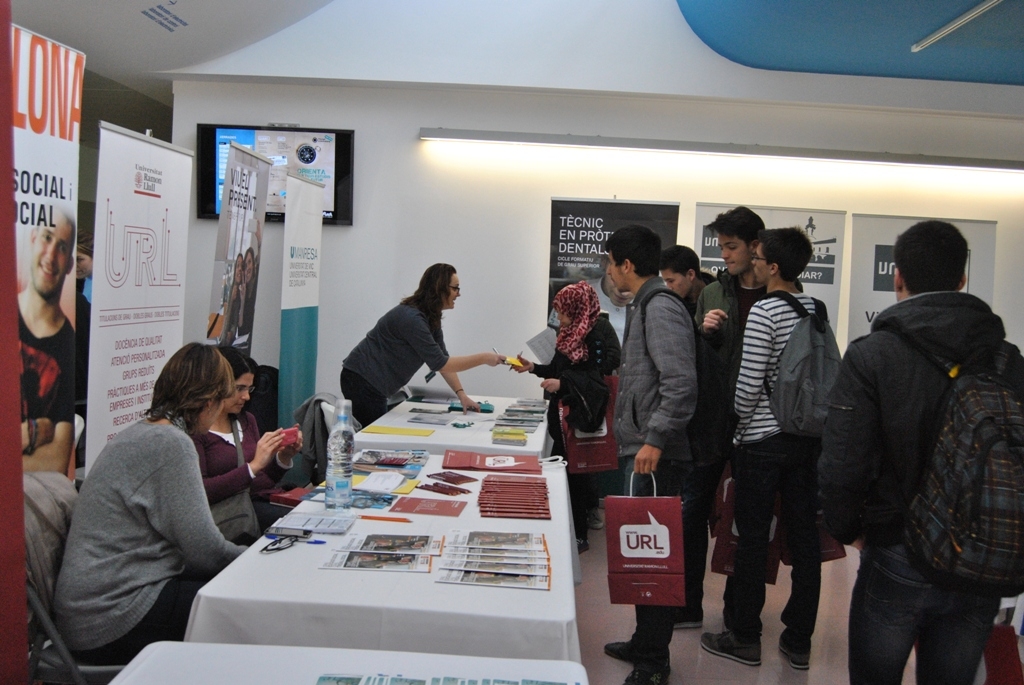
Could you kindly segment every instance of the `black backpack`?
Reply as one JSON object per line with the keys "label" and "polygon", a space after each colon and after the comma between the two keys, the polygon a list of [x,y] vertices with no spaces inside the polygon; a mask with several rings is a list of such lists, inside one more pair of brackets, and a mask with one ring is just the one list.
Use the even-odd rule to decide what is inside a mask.
{"label": "black backpack", "polygon": [[[697,402],[694,414],[687,427],[687,434],[694,462],[700,464],[715,463],[724,457],[731,439],[729,417],[732,401],[729,385],[729,371],[719,356],[703,338],[695,321],[691,318],[694,333],[695,349],[695,362],[698,389]],[[664,293],[675,298],[685,305],[683,298],[669,288],[659,288],[650,292],[639,303],[642,325],[646,334],[646,309],[649,302],[654,296]]]}
{"label": "black backpack", "polygon": [[1015,596],[1024,591],[1024,415],[1019,400],[1004,376],[1011,354],[1019,354],[1013,346],[1005,343],[989,363],[952,364],[936,358],[905,333],[899,335],[951,379],[939,405],[941,411],[935,440],[930,452],[923,455],[921,480],[904,516],[904,539],[916,567],[933,582],[944,587],[986,596]]}

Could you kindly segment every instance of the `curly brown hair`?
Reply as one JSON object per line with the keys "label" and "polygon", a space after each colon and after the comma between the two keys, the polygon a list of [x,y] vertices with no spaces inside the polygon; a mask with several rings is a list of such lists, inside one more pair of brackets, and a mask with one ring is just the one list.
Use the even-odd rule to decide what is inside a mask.
{"label": "curly brown hair", "polygon": [[445,263],[432,264],[423,274],[418,287],[414,294],[401,300],[401,304],[414,307],[426,315],[430,329],[434,331],[441,327],[441,313],[449,295],[451,277],[457,273],[453,266]]}
{"label": "curly brown hair", "polygon": [[196,343],[189,343],[182,347],[167,361],[154,386],[151,406],[147,413],[150,419],[182,420],[188,433],[192,434],[196,432],[200,415],[211,401],[219,402],[234,395],[234,375],[230,364],[215,347]]}

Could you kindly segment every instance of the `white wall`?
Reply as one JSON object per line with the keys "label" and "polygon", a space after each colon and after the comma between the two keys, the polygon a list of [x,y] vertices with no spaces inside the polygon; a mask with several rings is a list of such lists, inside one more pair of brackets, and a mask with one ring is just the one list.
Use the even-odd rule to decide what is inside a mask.
{"label": "white wall", "polygon": [[[1011,339],[1024,344],[1024,319],[1013,306],[1024,286],[1020,257],[1024,252],[1024,175],[782,160],[419,141],[419,127],[584,133],[611,136],[735,142],[1023,159],[1024,121],[1019,118],[676,98],[655,98],[432,87],[340,87],[176,81],[173,143],[195,149],[195,123],[256,124],[277,121],[355,130],[355,218],[353,227],[324,227],[317,389],[337,392],[340,361],[382,314],[414,289],[425,266],[447,260],[458,268],[464,293],[455,310],[445,315],[445,333],[451,353],[461,354],[496,348],[513,355],[544,325],[551,197],[609,198],[681,202],[680,243],[692,244],[695,202],[745,203],[869,213],[995,220],[999,225],[995,307],[1004,316]],[[190,236],[185,323],[186,339],[201,337],[209,303],[216,222],[193,220]],[[261,363],[277,364],[280,292],[269,275],[280,259],[283,224],[267,226],[254,355]],[[539,395],[536,379],[486,367],[463,374],[465,387],[473,395]]]}

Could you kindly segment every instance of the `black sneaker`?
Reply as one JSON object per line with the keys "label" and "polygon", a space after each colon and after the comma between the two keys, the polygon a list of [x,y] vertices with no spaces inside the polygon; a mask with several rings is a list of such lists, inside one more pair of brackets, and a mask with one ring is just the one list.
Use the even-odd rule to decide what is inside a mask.
{"label": "black sneaker", "polygon": [[739,641],[733,632],[727,630],[721,633],[704,633],[701,638],[701,647],[706,651],[715,655],[730,659],[746,665],[757,666],[761,665],[761,646],[759,641],[747,643]]}
{"label": "black sneaker", "polygon": [[792,668],[799,670],[809,670],[809,652],[800,652],[790,648],[785,644],[784,640],[780,638],[779,645],[780,652],[787,657]]}
{"label": "black sneaker", "polygon": [[625,641],[623,642],[617,642],[607,643],[604,647],[605,654],[617,659],[628,662],[634,663],[638,660],[631,641]]}
{"label": "black sneaker", "polygon": [[667,661],[662,665],[648,665],[650,664],[637,665],[624,681],[624,685],[665,685],[668,681],[670,670],[669,662]]}
{"label": "black sneaker", "polygon": [[698,629],[702,627],[703,614],[701,609],[694,609],[687,607],[682,607],[677,609],[674,621],[674,629]]}
{"label": "black sneaker", "polygon": [[590,546],[588,541],[581,538],[577,538],[576,541],[578,554],[581,554],[589,550]]}

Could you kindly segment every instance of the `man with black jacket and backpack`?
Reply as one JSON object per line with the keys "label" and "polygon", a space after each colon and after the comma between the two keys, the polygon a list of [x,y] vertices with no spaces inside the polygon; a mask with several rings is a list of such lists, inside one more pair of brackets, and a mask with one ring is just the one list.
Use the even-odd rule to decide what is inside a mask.
{"label": "man with black jacket and backpack", "polygon": [[[1006,364],[1000,377],[1019,398],[1024,397],[1024,361],[1016,347],[1006,343],[1003,323],[980,298],[960,292],[966,283],[967,242],[953,225],[940,221],[925,221],[912,226],[898,237],[894,247],[896,304],[881,312],[873,321],[871,334],[850,343],[831,395],[819,469],[820,489],[826,527],[838,541],[861,548],[861,563],[852,596],[849,623],[849,664],[851,684],[900,683],[909,652],[917,641],[917,683],[971,684],[999,606],[998,596],[982,596],[963,586],[959,591],[934,581],[908,547],[921,539],[908,532],[909,505],[921,487],[945,412],[946,392],[955,377],[966,378],[972,369],[994,369],[997,356]],[[1021,545],[1019,527],[1014,536],[1018,557]]]}
{"label": "man with black jacket and backpack", "polygon": [[770,404],[771,391],[780,392],[780,359],[800,320],[820,308],[816,300],[800,292],[795,282],[812,257],[813,247],[803,230],[796,227],[760,231],[753,259],[756,281],[766,284],[767,294],[752,306],[745,328],[742,357],[736,388],[735,409],[739,419],[734,438],[733,472],[735,493],[734,522],[739,535],[733,580],[733,608],[730,626],[722,633],[703,633],[700,646],[712,654],[753,666],[761,664],[761,613],[765,599],[766,564],[776,496],[781,494],[781,512],[793,565],[791,595],[781,617],[786,627],[779,639],[779,647],[793,668],[807,670],[819,599],[821,556],[816,521],[818,507],[816,463],[820,450],[820,438],[784,432],[783,417],[777,417]]}
{"label": "man with black jacket and backpack", "polygon": [[[675,496],[681,494],[682,482],[692,465],[692,453],[686,430],[697,403],[697,381],[694,360],[694,333],[692,321],[680,298],[667,289],[658,274],[661,240],[655,232],[645,226],[631,225],[617,230],[607,241],[608,264],[607,273],[619,290],[631,292],[634,297],[628,308],[622,346],[614,429],[620,458],[625,460],[627,487],[634,472],[637,476],[633,495],[648,496],[653,495],[652,477],[657,478],[657,495]],[[665,685],[669,674],[669,652],[676,607],[636,605],[636,629],[630,640],[606,644],[605,654],[635,664],[626,681],[626,685]]]}

